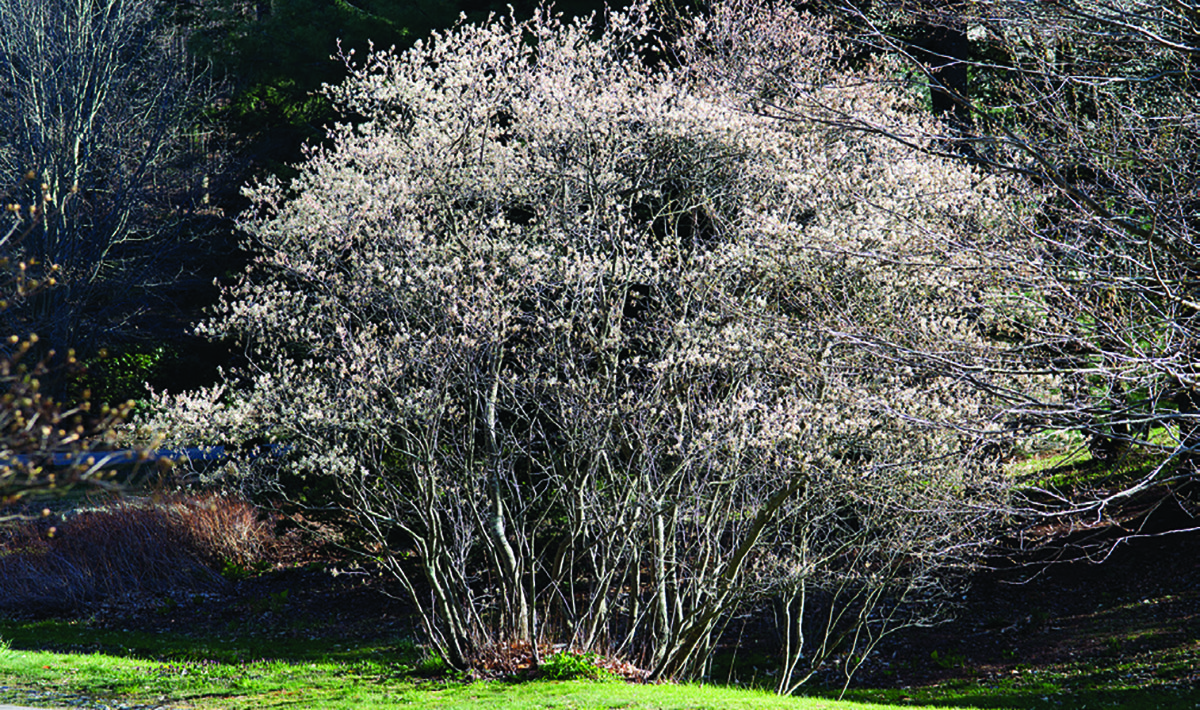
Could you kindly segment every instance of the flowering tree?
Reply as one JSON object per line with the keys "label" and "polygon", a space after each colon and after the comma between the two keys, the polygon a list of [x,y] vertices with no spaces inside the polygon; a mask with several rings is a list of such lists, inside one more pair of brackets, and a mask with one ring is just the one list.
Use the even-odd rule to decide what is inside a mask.
{"label": "flowering tree", "polygon": [[[984,237],[1007,230],[1003,201],[974,171],[892,143],[817,123],[787,124],[753,116],[733,97],[688,67],[647,66],[654,28],[643,7],[608,15],[598,38],[587,20],[568,24],[548,15],[454,28],[401,53],[374,52],[327,94],[346,113],[364,120],[331,128],[327,148],[311,148],[294,181],[257,184],[243,227],[265,251],[202,331],[242,340],[251,365],[219,389],[161,399],[157,424],[185,441],[281,441],[292,447],[283,469],[255,479],[271,487],[302,476],[327,488],[312,509],[337,510],[348,544],[377,560],[406,586],[431,642],[455,668],[477,667],[502,645],[554,642],[638,659],[657,678],[701,673],[731,612],[769,596],[788,600],[788,691],[837,650],[857,659],[894,625],[927,620],[945,572],[987,536],[1004,484],[977,443],[998,425],[979,383],[945,375],[912,352],[968,355],[989,350],[981,308],[1003,298],[1008,261],[989,257]],[[904,114],[903,100],[862,82],[833,100]],[[805,71],[830,73],[830,55],[816,37]]]}

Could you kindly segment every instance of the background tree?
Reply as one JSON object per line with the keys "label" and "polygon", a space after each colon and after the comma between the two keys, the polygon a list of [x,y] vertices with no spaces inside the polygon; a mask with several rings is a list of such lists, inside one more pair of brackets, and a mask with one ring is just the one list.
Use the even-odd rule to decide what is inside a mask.
{"label": "background tree", "polygon": [[[114,430],[128,413],[130,407],[94,407],[87,401],[66,407],[43,390],[42,380],[56,368],[72,371],[79,367],[72,353],[57,361],[52,351],[39,361],[36,351],[37,337],[33,335],[23,338],[14,334],[3,340],[0,362],[0,524],[30,514],[26,504],[82,486],[98,487],[111,486],[113,457],[109,452],[114,441]],[[39,270],[34,262],[21,258],[20,245],[56,207],[49,199],[48,186],[39,185],[33,172],[3,194],[5,210],[0,235],[0,248],[6,256],[0,258],[0,271],[4,276],[0,309],[19,307],[21,301],[58,286],[53,275],[40,282],[29,274]]]}
{"label": "background tree", "polygon": [[[982,227],[1011,250],[1003,201],[980,173],[888,141],[816,122],[790,125],[748,114],[743,100],[692,67],[647,66],[640,56],[656,47],[645,7],[607,15],[599,38],[589,20],[567,23],[546,15],[437,32],[408,51],[372,53],[327,95],[346,115],[367,120],[335,126],[288,183],[272,177],[253,188],[243,227],[265,251],[202,331],[240,341],[250,366],[220,388],[161,400],[158,424],[179,441],[289,446],[281,471],[247,458],[243,485],[265,487],[313,514],[332,514],[344,545],[379,562],[405,586],[434,647],[457,669],[484,666],[514,642],[536,653],[543,641],[637,658],[656,677],[692,677],[706,668],[722,628],[736,611],[782,595],[789,611],[787,691],[838,652],[848,673],[888,630],[933,618],[946,578],[987,537],[1004,495],[1004,479],[979,443],[998,427],[979,387],[909,354],[952,356],[1004,347],[980,337],[980,306],[1004,299],[1010,260],[993,257],[965,238]],[[873,105],[888,119],[905,120],[904,98],[857,79],[851,92],[812,91],[842,107]],[[806,32],[813,50],[797,72],[820,76],[837,71],[825,40]]]}
{"label": "background tree", "polygon": [[31,170],[39,176],[29,189],[43,189],[56,208],[30,230],[21,246],[33,263],[56,267],[59,287],[41,292],[4,313],[6,332],[39,333],[43,342],[58,348],[111,346],[131,339],[160,340],[177,314],[179,292],[171,287],[195,270],[195,253],[181,249],[197,236],[195,214],[202,200],[200,177],[187,160],[187,132],[193,128],[207,95],[185,53],[183,39],[167,22],[168,4],[153,0],[4,0],[0,5],[0,171],[15,176]]}

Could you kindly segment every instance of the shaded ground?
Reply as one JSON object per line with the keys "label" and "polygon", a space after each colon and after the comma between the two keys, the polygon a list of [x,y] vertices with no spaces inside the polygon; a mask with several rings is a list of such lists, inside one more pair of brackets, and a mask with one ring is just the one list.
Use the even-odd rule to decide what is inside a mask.
{"label": "shaded ground", "polygon": [[161,634],[166,633],[214,639],[234,638],[276,639],[283,643],[314,641],[327,648],[388,644],[416,636],[405,604],[386,595],[399,591],[359,570],[343,570],[334,565],[313,564],[236,580],[226,594],[168,594],[146,602],[102,603],[89,610],[86,615],[93,628]]}
{"label": "shaded ground", "polygon": [[[1112,688],[1148,687],[1187,688],[1200,685],[1200,532],[1165,532],[1196,525],[1177,508],[1157,511],[1140,530],[1146,535],[1120,543],[1100,565],[1084,560],[1048,565],[1033,564],[1030,556],[999,561],[998,569],[977,574],[955,620],[936,628],[912,631],[887,643],[856,678],[854,687],[913,691],[933,686],[950,687],[970,681],[988,688],[1016,682],[1028,687],[1039,674],[1054,674],[1061,693],[1064,677]],[[361,570],[341,568],[335,560],[312,555],[293,558],[287,568],[234,580],[224,594],[185,593],[94,605],[74,615],[94,629],[226,639],[247,638],[276,640],[281,647],[320,647],[326,650],[378,645],[385,648],[417,635],[397,588]],[[1056,536],[1054,550],[1073,554],[1073,545],[1112,540],[1125,533],[1112,529]],[[47,650],[77,650],[69,644],[46,639]]]}
{"label": "shaded ground", "polygon": [[[1200,531],[1177,532],[1200,524],[1174,505],[1161,507],[1146,519],[1133,518],[1140,535],[1110,546],[1132,532],[1126,527],[1087,531],[1056,537],[1053,545],[1037,554],[1000,561],[996,570],[976,574],[955,620],[939,627],[913,631],[891,643],[855,684],[868,687],[916,687],[970,680],[987,682],[1047,672],[1121,687],[1158,685],[1185,688],[1200,686]],[[1036,563],[1037,557],[1051,555],[1078,559],[1046,565]],[[1108,553],[1089,560],[1082,550],[1101,551],[1108,547]]]}

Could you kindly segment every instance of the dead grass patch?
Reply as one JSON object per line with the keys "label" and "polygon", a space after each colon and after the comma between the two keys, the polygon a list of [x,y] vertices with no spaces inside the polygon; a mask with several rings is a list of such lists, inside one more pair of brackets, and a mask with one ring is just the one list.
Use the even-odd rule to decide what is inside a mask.
{"label": "dead grass patch", "polygon": [[172,494],[142,499],[124,499],[103,507],[21,523],[8,529],[0,542],[0,606],[30,610],[71,609],[96,601],[177,591],[220,592],[229,584],[221,571],[252,568],[269,555],[274,544],[273,526],[250,504],[238,498],[213,494],[193,495]]}

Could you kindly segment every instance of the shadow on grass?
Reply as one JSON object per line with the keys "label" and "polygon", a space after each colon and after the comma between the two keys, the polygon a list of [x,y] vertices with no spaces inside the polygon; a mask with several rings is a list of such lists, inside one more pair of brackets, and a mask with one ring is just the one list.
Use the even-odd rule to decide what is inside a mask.
{"label": "shadow on grass", "polygon": [[1047,683],[1041,686],[1009,687],[991,687],[982,685],[877,691],[873,690],[857,690],[846,693],[845,699],[865,703],[931,705],[955,708],[1014,708],[1034,710],[1077,710],[1101,708],[1119,708],[1126,710],[1194,710],[1200,706],[1200,689],[1182,686],[1171,686],[1115,688],[1064,688],[1052,683]]}
{"label": "shadow on grass", "polygon": [[[378,680],[419,677],[426,655],[411,639],[401,637],[358,643],[287,637],[276,638],[249,631],[200,638],[174,633],[154,633],[96,628],[87,620],[67,619],[24,621],[0,619],[0,635],[15,651],[45,651],[70,654],[99,653],[123,658],[180,663],[254,664],[260,662],[289,665],[328,664],[343,668],[337,674]],[[1064,710],[1110,708],[1137,710],[1193,710],[1200,707],[1200,688],[1193,688],[1186,680],[1168,684],[1143,675],[1118,676],[1102,672],[1094,675],[1082,674],[1031,673],[1025,676],[987,681],[956,681],[928,687],[888,689],[851,689],[844,700],[899,707],[925,705],[953,708],[1015,708],[1037,710]],[[839,691],[812,688],[800,694],[813,699],[836,699]]]}
{"label": "shadow on grass", "polygon": [[13,650],[64,653],[102,653],[108,655],[162,661],[211,662],[235,664],[266,660],[288,663],[327,663],[354,664],[360,662],[385,662],[417,665],[425,654],[411,639],[399,637],[392,639],[376,639],[360,644],[346,642],[330,643],[326,640],[291,637],[273,637],[251,632],[199,637],[175,633],[153,633],[95,628],[85,619],[54,619],[31,621],[0,619],[0,636]]}

